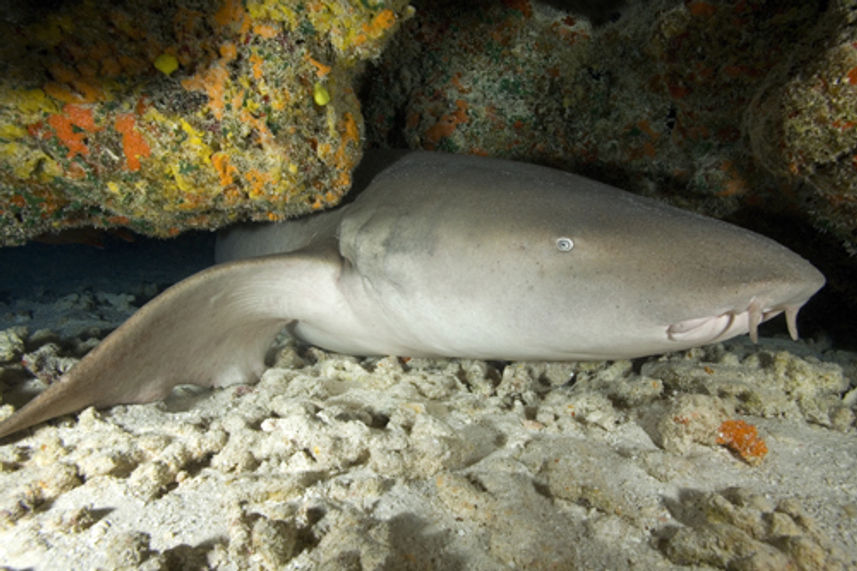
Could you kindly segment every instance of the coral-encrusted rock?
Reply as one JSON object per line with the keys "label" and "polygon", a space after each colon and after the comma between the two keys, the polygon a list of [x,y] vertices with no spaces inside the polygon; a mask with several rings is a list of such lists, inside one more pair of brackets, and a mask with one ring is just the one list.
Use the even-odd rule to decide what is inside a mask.
{"label": "coral-encrusted rock", "polygon": [[363,61],[378,54],[406,12],[404,0],[375,3],[324,1],[297,4],[270,0],[156,0],[118,5],[95,1],[66,4],[47,14],[21,3],[0,24],[4,40],[0,54],[0,244],[16,244],[44,232],[82,225],[126,226],[147,234],[167,236],[188,228],[213,228],[238,219],[278,219],[335,204],[350,186],[350,171],[359,160],[362,116],[351,84]]}
{"label": "coral-encrusted rock", "polygon": [[802,39],[802,46],[781,64],[758,93],[748,114],[748,131],[754,153],[765,166],[786,179],[809,182],[815,194],[813,219],[820,228],[834,232],[854,254],[857,250],[857,141],[857,3],[853,0],[839,0],[830,4],[826,14]]}
{"label": "coral-encrusted rock", "polygon": [[[423,5],[392,42],[366,86],[364,105],[368,138],[381,143],[507,157],[557,165],[608,180],[632,191],[655,195],[717,217],[749,218],[748,211],[802,218],[822,231],[835,229],[837,237],[857,251],[857,39],[855,0],[824,2],[722,2],[667,0],[592,3],[537,0],[513,0],[491,3],[434,2]],[[753,222],[761,226],[776,216],[756,216]]]}

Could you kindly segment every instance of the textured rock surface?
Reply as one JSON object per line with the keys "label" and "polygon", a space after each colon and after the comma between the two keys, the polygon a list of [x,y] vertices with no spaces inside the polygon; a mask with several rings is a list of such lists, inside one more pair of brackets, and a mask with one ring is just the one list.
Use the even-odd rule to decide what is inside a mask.
{"label": "textured rock surface", "polygon": [[807,182],[813,190],[812,216],[819,228],[832,232],[848,246],[852,254],[857,252],[857,131],[857,3],[853,0],[830,1],[827,12],[803,36],[797,49],[784,58],[766,78],[747,113],[747,129],[754,154],[763,165],[786,179]]}
{"label": "textured rock surface", "polygon": [[400,22],[405,3],[400,0],[379,3],[323,1],[294,4],[269,0],[152,1],[120,4],[88,0],[59,4],[47,12],[40,10],[46,4],[16,4],[5,13],[0,28],[5,39],[0,51],[0,244],[19,243],[38,234],[81,225],[126,226],[147,234],[167,236],[188,228],[214,228],[239,219],[275,220],[336,204],[350,186],[350,172],[361,156],[362,115],[351,83],[366,59],[376,56]]}
{"label": "textured rock surface", "polygon": [[[216,227],[237,219],[279,219],[336,204],[348,187],[350,170],[359,159],[363,114],[351,85],[366,61],[382,53],[390,36],[396,40],[362,90],[370,142],[507,156],[562,166],[716,215],[740,217],[755,209],[807,219],[853,249],[857,138],[857,42],[854,0],[813,3],[636,1],[599,3],[522,0],[499,2],[415,2],[416,12],[401,0],[382,2],[319,1],[295,5],[266,0],[153,1],[139,5],[107,6],[91,0],[63,5],[48,14],[20,4],[4,19],[3,82],[0,98],[0,241],[16,244],[41,232],[88,224],[129,226],[144,233],[167,235],[191,227]],[[397,35],[400,22],[416,14]]]}
{"label": "textured rock surface", "polygon": [[[571,568],[782,567],[837,569],[857,565],[856,429],[857,356],[816,344],[764,337],[759,347],[741,338],[730,343],[631,362],[555,363],[345,357],[281,341],[260,384],[209,391],[181,388],[164,403],[86,411],[47,424],[0,445],[0,560],[14,567],[85,569],[98,567],[255,569],[270,568]],[[0,280],[0,291],[17,291],[11,300],[0,299],[0,416],[5,416],[54,379],[147,297],[149,269],[138,267],[138,284],[124,272],[127,291],[102,292],[81,281],[31,295]],[[753,454],[722,439],[728,422],[753,429],[766,452]],[[116,267],[108,261],[101,270],[116,275]],[[43,329],[52,313],[57,326]]]}
{"label": "textured rock surface", "polygon": [[[503,363],[459,360],[359,359],[283,344],[259,384],[212,391],[179,390],[167,402],[92,410],[52,422],[0,445],[0,562],[17,568],[675,568],[702,565],[762,569],[765,565],[791,564],[805,569],[857,565],[857,356],[831,349],[822,342],[800,344],[765,337],[764,331],[782,333],[782,322],[763,329],[762,346],[751,346],[747,340],[662,357],[609,363]],[[151,282],[166,283],[168,260],[179,277],[190,271],[186,262],[211,248],[189,237],[149,244],[117,242],[87,257],[87,247],[63,246],[63,264],[81,268],[89,262],[88,275],[57,267],[48,245],[3,250],[0,264],[20,269],[20,274],[0,274],[0,417],[7,415],[70,366],[157,289]],[[187,255],[180,256],[165,247],[186,244]],[[748,443],[738,437],[756,430],[756,441]]]}
{"label": "textured rock surface", "polygon": [[418,16],[404,25],[365,88],[364,106],[369,139],[387,145],[432,148],[526,159],[561,166],[712,214],[764,225],[751,211],[788,216],[810,221],[821,231],[836,230],[838,240],[853,246],[857,137],[857,37],[854,0],[824,2],[719,2],[662,0],[595,3],[522,0],[490,3],[416,2]]}
{"label": "textured rock surface", "polygon": [[[765,338],[758,348],[743,341],[633,362],[548,364],[350,358],[284,344],[259,384],[205,392],[181,389],[166,402],[85,412],[49,423],[0,446],[0,562],[15,567],[86,569],[97,568],[373,568],[377,569],[626,568],[857,568],[857,437],[857,356],[824,345]],[[377,140],[526,157],[573,167],[651,194],[658,187],[680,202],[720,213],[738,212],[748,204],[780,209],[783,196],[799,211],[809,194],[796,183],[823,170],[804,162],[794,175],[783,157],[826,137],[820,123],[798,113],[785,148],[766,145],[787,123],[782,67],[806,34],[824,24],[813,4],[659,2],[646,12],[630,1],[613,25],[611,2],[594,25],[533,2],[509,1],[479,12],[451,2],[442,18],[424,4],[409,27],[424,47],[394,46],[406,65],[395,69],[396,78],[367,89],[370,129]],[[51,295],[56,277],[31,296],[33,288],[0,286],[0,416],[9,414],[71,364],[164,282],[151,268],[121,291],[83,287]],[[319,67],[303,61],[301,112],[325,122],[342,95],[323,84],[332,101],[321,106]],[[122,167],[130,166],[113,115],[95,135],[72,125],[92,157],[114,154]],[[10,216],[14,227],[30,215],[37,224],[56,225],[35,192]],[[69,162],[68,150],[55,137],[37,147],[58,162]],[[458,74],[456,49],[480,56],[478,69]],[[162,83],[197,68],[175,55],[181,66],[171,73],[145,68]],[[58,223],[110,222],[99,208]],[[0,132],[0,148],[20,154],[14,128]],[[328,35],[333,52],[349,42],[346,27]],[[37,153],[32,177],[51,172],[49,161]],[[204,130],[205,144],[239,145],[234,141]],[[59,113],[103,104],[60,101]],[[147,65],[166,67],[160,49],[146,53]],[[33,271],[26,258],[11,265],[16,276]],[[88,86],[71,78],[63,80],[81,97]],[[163,251],[152,256],[156,268],[174,255]],[[189,114],[195,122],[212,116],[200,107]],[[333,12],[319,11],[314,22],[332,22]],[[795,183],[773,184],[768,169]],[[310,40],[301,47],[320,63],[315,46]],[[834,142],[847,149],[850,126]],[[417,63],[423,55],[432,74],[424,77]],[[191,215],[175,224],[209,224]],[[208,63],[221,58],[214,38]],[[377,16],[380,4],[359,3]],[[480,35],[475,39],[463,33],[474,24]],[[331,178],[340,174],[312,161]],[[4,157],[0,181],[11,172]],[[627,24],[635,13],[643,28]],[[65,38],[67,22],[53,30]],[[70,162],[89,165],[79,153]],[[91,179],[73,179],[75,190]]]}
{"label": "textured rock surface", "polygon": [[[164,403],[87,411],[42,426],[0,448],[0,561],[16,567],[81,569],[132,566],[143,568],[203,566],[220,569],[304,568],[489,569],[499,568],[674,568],[678,567],[843,569],[857,565],[855,466],[855,356],[765,338],[758,348],[741,341],[634,363],[487,363],[483,361],[345,357],[283,343],[258,385],[229,387],[211,392],[182,388]],[[740,417],[758,429],[771,452],[751,464],[716,442],[720,422]],[[4,402],[17,402],[35,388],[15,358],[0,367]],[[4,331],[5,343],[35,354],[46,347],[45,334],[28,335],[19,327]],[[59,358],[75,357],[79,351],[50,349]],[[784,353],[786,344],[804,355]],[[70,349],[81,342],[63,338]]]}

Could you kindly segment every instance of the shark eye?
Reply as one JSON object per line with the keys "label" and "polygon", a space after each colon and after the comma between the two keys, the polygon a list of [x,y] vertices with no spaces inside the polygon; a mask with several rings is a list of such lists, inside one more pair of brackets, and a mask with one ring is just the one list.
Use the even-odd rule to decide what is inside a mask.
{"label": "shark eye", "polygon": [[567,252],[573,249],[574,243],[572,239],[567,237],[561,237],[556,239],[556,246],[559,251],[563,252]]}

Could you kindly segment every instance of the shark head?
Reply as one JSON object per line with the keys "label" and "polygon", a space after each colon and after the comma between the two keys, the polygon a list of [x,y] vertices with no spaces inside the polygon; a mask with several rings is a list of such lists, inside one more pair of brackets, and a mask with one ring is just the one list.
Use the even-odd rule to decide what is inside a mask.
{"label": "shark head", "polygon": [[797,310],[824,284],[824,276],[807,261],[771,239],[736,226],[679,209],[572,174],[533,165],[484,158],[415,153],[401,159],[373,180],[369,200],[355,202],[344,218],[339,232],[341,252],[378,302],[371,311],[410,325],[397,332],[399,353],[470,356],[487,358],[592,359],[635,357],[697,346],[748,333],[756,340],[758,324],[784,311],[791,336],[797,337]]}

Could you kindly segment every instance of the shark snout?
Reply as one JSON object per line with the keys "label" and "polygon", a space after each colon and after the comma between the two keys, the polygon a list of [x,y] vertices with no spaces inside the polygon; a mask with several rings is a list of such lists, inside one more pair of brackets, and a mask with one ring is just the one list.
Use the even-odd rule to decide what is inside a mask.
{"label": "shark snout", "polygon": [[722,341],[748,332],[753,342],[758,342],[758,325],[784,312],[789,335],[794,340],[798,340],[797,314],[801,308],[825,283],[824,275],[802,258],[798,258],[799,262],[794,262],[788,275],[775,278],[740,284],[738,298],[730,301],[701,315],[673,323],[668,326],[666,332],[669,339],[677,342],[695,344]]}

